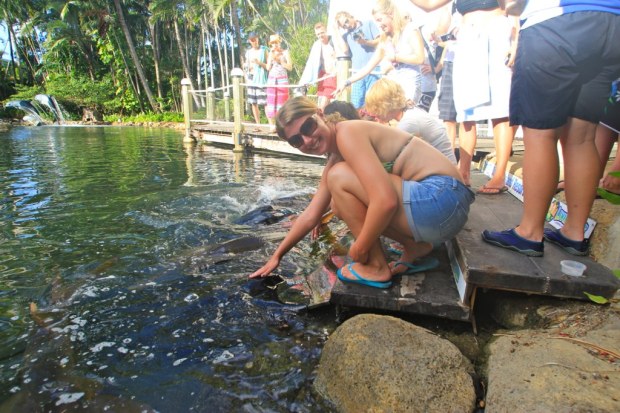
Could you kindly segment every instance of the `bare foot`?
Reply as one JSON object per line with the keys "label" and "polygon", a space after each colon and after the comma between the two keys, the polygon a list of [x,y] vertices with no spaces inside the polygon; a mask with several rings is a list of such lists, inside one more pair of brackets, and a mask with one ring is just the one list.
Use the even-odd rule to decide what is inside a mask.
{"label": "bare foot", "polygon": [[620,195],[620,178],[615,177],[608,174],[599,182],[599,186],[609,192]]}

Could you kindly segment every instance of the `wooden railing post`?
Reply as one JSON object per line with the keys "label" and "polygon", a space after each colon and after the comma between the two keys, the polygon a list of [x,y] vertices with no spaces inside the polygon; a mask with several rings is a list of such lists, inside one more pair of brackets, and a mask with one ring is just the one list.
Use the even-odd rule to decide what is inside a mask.
{"label": "wooden railing post", "polygon": [[213,88],[209,87],[207,90],[206,114],[207,120],[211,121],[215,120],[215,92]]}
{"label": "wooden railing post", "polygon": [[230,93],[228,89],[224,89],[224,117],[227,122],[231,120],[230,111]]}
{"label": "wooden railing post", "polygon": [[182,93],[182,101],[184,117],[184,122],[185,130],[184,141],[192,141],[191,132],[191,115],[193,110],[192,105],[192,100],[190,88],[191,86],[191,82],[188,78],[181,79]]}
{"label": "wooden railing post", "polygon": [[242,140],[244,109],[243,111],[244,103],[242,97],[242,90],[241,81],[244,75],[243,70],[239,68],[235,68],[231,71],[231,75],[233,87],[233,116],[234,126],[233,130],[234,152],[242,152],[243,150]]}
{"label": "wooden railing post", "polygon": [[[351,76],[350,72],[351,66],[351,61],[350,57],[346,56],[338,56],[337,59],[337,87],[342,88],[346,80]],[[351,98],[351,87],[346,87],[339,96],[335,97],[338,99],[350,102]]]}

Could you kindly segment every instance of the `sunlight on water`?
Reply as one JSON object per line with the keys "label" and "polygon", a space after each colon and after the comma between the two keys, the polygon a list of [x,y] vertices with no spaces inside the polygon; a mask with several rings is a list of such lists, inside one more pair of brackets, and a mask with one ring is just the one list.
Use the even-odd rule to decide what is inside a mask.
{"label": "sunlight on water", "polygon": [[[76,405],[88,410],[145,411],[297,411],[318,412],[326,409],[311,391],[312,378],[323,343],[334,326],[331,317],[297,314],[292,309],[306,298],[295,292],[267,289],[246,277],[263,263],[286,232],[287,216],[302,211],[319,179],[322,161],[253,154],[237,160],[229,148],[183,146],[180,133],[166,130],[110,127],[21,127],[0,135],[0,303],[0,411],[11,411],[15,408],[47,411]],[[277,272],[285,276],[311,273],[325,258],[314,253],[317,246],[305,241],[288,255]],[[268,204],[282,212],[282,222],[251,224],[235,223],[247,213]]]}

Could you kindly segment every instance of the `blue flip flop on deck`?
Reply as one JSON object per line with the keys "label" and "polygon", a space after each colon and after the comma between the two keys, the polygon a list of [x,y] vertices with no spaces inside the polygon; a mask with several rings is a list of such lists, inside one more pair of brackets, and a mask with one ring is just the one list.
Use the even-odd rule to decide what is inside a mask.
{"label": "blue flip flop on deck", "polygon": [[384,282],[374,281],[364,278],[355,271],[352,267],[353,263],[349,263],[347,267],[349,271],[352,275],[356,277],[355,279],[351,279],[344,276],[341,271],[343,269],[341,268],[337,270],[337,276],[340,281],[347,283],[353,283],[367,286],[377,288],[386,289],[392,286],[392,281],[388,281]]}
{"label": "blue flip flop on deck", "polygon": [[401,265],[406,266],[407,270],[397,274],[402,275],[409,275],[429,270],[436,268],[439,264],[438,259],[433,257],[427,257],[425,258],[421,258],[416,260],[412,263],[401,261],[397,261],[394,265],[394,267]]}

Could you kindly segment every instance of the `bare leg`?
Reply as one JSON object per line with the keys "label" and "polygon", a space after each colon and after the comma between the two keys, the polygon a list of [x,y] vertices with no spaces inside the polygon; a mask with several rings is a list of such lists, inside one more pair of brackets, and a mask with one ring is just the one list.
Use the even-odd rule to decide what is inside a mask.
{"label": "bare leg", "polygon": [[[334,208],[340,218],[343,219],[355,237],[359,234],[366,218],[367,206],[369,201],[365,190],[351,169],[344,162],[332,167],[328,179],[328,184],[332,197]],[[418,242],[414,240],[408,225],[402,203],[400,203],[389,225],[384,232],[386,236],[403,244],[404,250],[401,260],[409,262],[418,257],[428,254],[432,249],[432,245],[425,242]],[[391,279],[391,271],[388,265],[379,239],[377,239],[369,252],[367,263],[355,263],[355,270],[365,278],[376,281],[385,281]],[[393,185],[402,200],[402,179],[394,175],[390,175]],[[342,272],[345,277],[353,278],[345,267]]]}
{"label": "bare leg", "polygon": [[596,194],[596,189],[601,172],[599,156],[594,141],[596,124],[575,118],[569,118],[566,137],[561,139],[565,169],[565,190],[568,212],[567,219],[561,231],[568,238],[579,241],[584,239],[584,228]]}
{"label": "bare leg", "polygon": [[[365,190],[349,166],[344,163],[336,164],[330,171],[327,180],[329,189],[332,195],[332,202],[340,218],[345,222],[356,239],[360,233],[366,219],[368,200]],[[374,281],[386,281],[391,279],[391,272],[386,260],[379,238],[373,243],[368,253],[368,260],[364,263],[355,263],[355,270],[364,278]],[[344,276],[351,279],[356,278],[348,272],[348,268],[344,267],[341,271]]]}
{"label": "bare leg", "polygon": [[317,104],[320,109],[324,109],[327,104],[329,104],[330,100],[328,97],[324,96],[319,96],[318,99]]}
{"label": "bare leg", "polygon": [[506,171],[511,152],[514,135],[514,129],[509,124],[508,118],[492,119],[496,157],[496,165],[494,174],[488,182],[481,188],[480,192],[485,193],[483,192],[495,193],[505,185]]}
{"label": "bare leg", "polygon": [[[596,126],[595,139],[595,144],[599,155],[600,163],[600,170],[602,175],[606,167],[607,162],[609,159],[611,151],[616,140],[620,140],[620,134],[618,134],[614,131],[601,124]],[[616,161],[619,159],[616,157]]]}
{"label": "bare leg", "polygon": [[471,185],[470,174],[472,159],[476,144],[477,134],[476,123],[471,121],[461,123],[461,127],[459,135],[459,153],[460,157],[459,164],[459,171],[463,177],[465,185]]}
{"label": "bare leg", "polygon": [[514,230],[522,237],[537,242],[542,241],[545,219],[547,212],[557,184],[559,173],[559,161],[557,149],[557,142],[559,131],[555,129],[548,129],[542,130],[523,127],[525,151],[523,162],[523,177],[524,193],[523,214],[519,226]]}
{"label": "bare leg", "polygon": [[[616,141],[620,142],[620,134],[604,126],[599,124],[596,129],[595,142],[600,160],[600,164],[601,178],[598,185],[610,192],[617,194],[620,194],[620,178],[615,177],[605,173],[606,166],[613,146]],[[617,154],[614,161],[610,167],[610,171],[620,171],[620,158]]]}
{"label": "bare leg", "polygon": [[256,124],[260,124],[260,113],[258,104],[252,104],[251,106],[254,119]]}
{"label": "bare leg", "polygon": [[449,138],[451,143],[452,149],[455,149],[456,133],[456,125],[457,125],[455,121],[444,121],[444,126],[445,126],[448,137]]}

